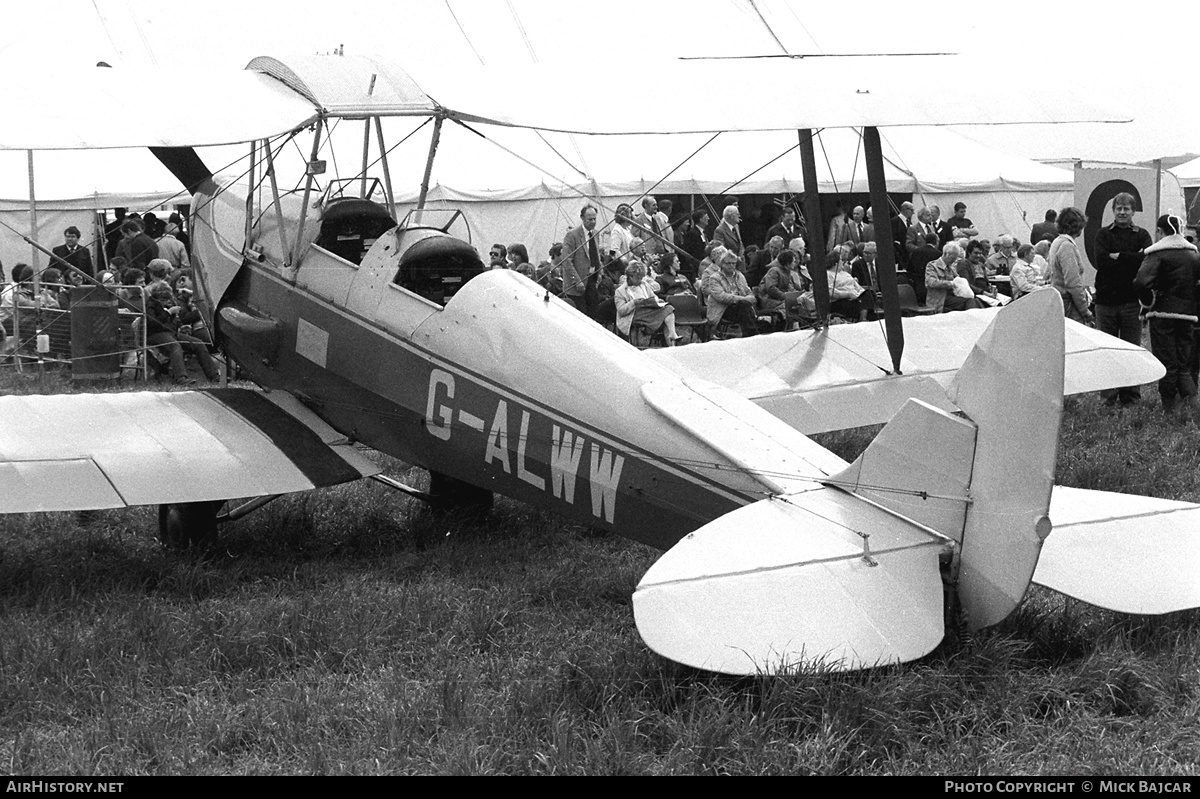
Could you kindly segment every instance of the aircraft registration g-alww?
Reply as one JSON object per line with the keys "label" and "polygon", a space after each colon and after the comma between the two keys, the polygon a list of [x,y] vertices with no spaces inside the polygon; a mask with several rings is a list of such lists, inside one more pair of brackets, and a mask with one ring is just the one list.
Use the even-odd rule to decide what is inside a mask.
{"label": "aircraft registration g-alww", "polygon": [[[201,130],[173,130],[170,115],[73,113],[69,129],[22,120],[0,133],[4,148],[149,145],[195,193],[191,228],[198,294],[221,348],[261,390],[219,389],[202,391],[0,398],[0,510],[11,513],[158,504],[163,541],[179,547],[213,536],[216,524],[280,494],[350,481],[378,471],[355,448],[362,444],[430,470],[432,501],[487,501],[497,491],[666,550],[632,597],[637,627],[652,650],[689,665],[732,674],[774,673],[814,661],[842,671],[920,658],[942,641],[945,586],[955,592],[973,629],[995,625],[1019,605],[1031,581],[1119,612],[1158,613],[1200,605],[1200,505],[1052,487],[1063,395],[1157,379],[1163,369],[1147,352],[1067,320],[1056,291],[1038,291],[1001,309],[889,322],[886,343],[872,325],[850,325],[641,352],[514,271],[485,271],[473,247],[449,234],[455,213],[421,209],[396,224],[391,186],[363,179],[316,190],[318,140],[330,120],[359,119],[382,140],[379,117],[422,114],[435,120],[431,157],[442,120],[522,121],[495,114],[466,114],[432,100],[397,68],[371,59],[325,57],[282,62],[257,58],[244,75],[192,100],[191,111],[209,120]],[[751,119],[743,124],[799,129],[801,144],[824,108],[838,108],[838,124],[863,124],[874,207],[885,207],[876,124],[952,124],[986,119],[994,99],[931,111],[900,83],[884,91],[848,87],[843,102],[781,109],[772,123]],[[273,199],[259,210],[238,184],[213,177],[187,145],[262,140]],[[272,166],[282,136],[309,125],[316,134],[303,191],[278,193]],[[886,426],[857,460],[849,464],[805,437],[808,432],[884,422]],[[1011,121],[1095,120],[1091,113],[1060,107]],[[243,107],[274,110],[216,123],[232,96]],[[69,439],[51,433],[67,417],[97,421]],[[674,129],[706,130],[712,120],[679,112]],[[893,264],[890,242],[880,242],[881,275]],[[232,498],[260,497],[223,515],[220,508]],[[885,288],[885,305],[896,308],[894,285]],[[102,85],[123,86],[110,72]]]}

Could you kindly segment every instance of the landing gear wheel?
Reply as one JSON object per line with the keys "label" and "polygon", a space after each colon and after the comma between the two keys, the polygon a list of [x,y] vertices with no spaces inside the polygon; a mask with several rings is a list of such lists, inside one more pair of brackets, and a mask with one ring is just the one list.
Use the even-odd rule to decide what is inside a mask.
{"label": "landing gear wheel", "polygon": [[182,551],[190,547],[207,547],[215,545],[217,538],[216,516],[225,501],[215,501],[160,505],[158,517],[159,521],[159,538],[164,547],[173,551]]}
{"label": "landing gear wheel", "polygon": [[441,512],[460,511],[483,514],[492,508],[493,500],[493,492],[431,470],[430,475],[430,506],[433,510]]}

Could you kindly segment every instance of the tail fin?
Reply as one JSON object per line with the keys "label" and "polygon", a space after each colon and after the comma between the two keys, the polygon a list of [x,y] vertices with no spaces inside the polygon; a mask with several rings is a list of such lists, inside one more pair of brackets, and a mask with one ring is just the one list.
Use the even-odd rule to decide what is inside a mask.
{"label": "tail fin", "polygon": [[1064,364],[1064,331],[1061,297],[1047,290],[1029,296],[1001,311],[973,348],[948,390],[950,399],[970,418],[972,425],[911,399],[855,462],[830,481],[957,541],[961,545],[957,578],[958,593],[974,629],[997,624],[1021,603],[1037,564],[1042,542],[1050,532],[1049,509],[1062,407]]}
{"label": "tail fin", "polygon": [[1020,604],[1037,564],[1041,546],[1051,529],[1049,513],[1062,411],[1065,349],[1062,299],[1056,291],[1038,291],[1003,309],[982,335],[948,389],[949,397],[978,427],[971,481],[972,504],[968,508],[962,541],[957,590],[973,630],[1001,622]]}

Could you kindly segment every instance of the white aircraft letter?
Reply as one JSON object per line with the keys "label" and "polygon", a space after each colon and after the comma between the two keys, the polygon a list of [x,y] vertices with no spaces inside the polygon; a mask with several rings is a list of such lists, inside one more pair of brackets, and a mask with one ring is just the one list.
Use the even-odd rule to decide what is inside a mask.
{"label": "white aircraft letter", "polygon": [[453,375],[439,369],[435,369],[431,372],[428,393],[427,407],[424,422],[426,429],[433,435],[445,441],[449,440],[451,436],[452,411],[449,406],[438,403],[438,387],[444,387],[446,400],[454,399],[455,383]]}
{"label": "white aircraft letter", "polygon": [[593,442],[591,448],[591,463],[590,478],[593,515],[612,524],[615,511],[616,492],[624,462],[624,457],[602,449]]}
{"label": "white aircraft letter", "polygon": [[490,464],[494,459],[499,458],[505,472],[511,475],[511,467],[509,461],[507,425],[507,402],[500,399],[488,436],[488,440],[484,457],[485,464]]}
{"label": "white aircraft letter", "polygon": [[522,414],[517,454],[517,477],[540,490],[545,490],[545,479],[528,471],[526,467],[526,451],[528,440],[528,431],[530,419],[529,411],[522,410]]}
{"label": "white aircraft letter", "polygon": [[551,482],[554,496],[573,504],[575,493],[576,478],[578,473],[585,442],[582,437],[576,439],[570,430],[561,430],[557,425],[553,425],[550,458]]}

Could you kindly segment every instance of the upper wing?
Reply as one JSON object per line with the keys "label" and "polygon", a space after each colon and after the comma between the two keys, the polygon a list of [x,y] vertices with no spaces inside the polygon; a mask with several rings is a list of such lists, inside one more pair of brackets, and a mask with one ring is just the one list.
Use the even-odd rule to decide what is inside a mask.
{"label": "upper wing", "polygon": [[349,481],[378,472],[378,468],[290,395],[239,389],[221,389],[189,392],[0,396],[0,513],[111,508],[132,505],[194,502],[295,492]]}
{"label": "upper wing", "polygon": [[[954,410],[944,391],[999,308],[905,319],[905,347],[901,375],[889,374],[891,362],[881,328],[871,324],[834,325],[826,330],[769,335],[683,347],[647,350],[645,354],[684,377],[702,377],[737,392],[807,434],[887,422],[910,397],[947,410]],[[1147,350],[1066,319],[1066,363],[1064,390],[1067,395],[1154,381],[1164,374],[1163,366]]]}

